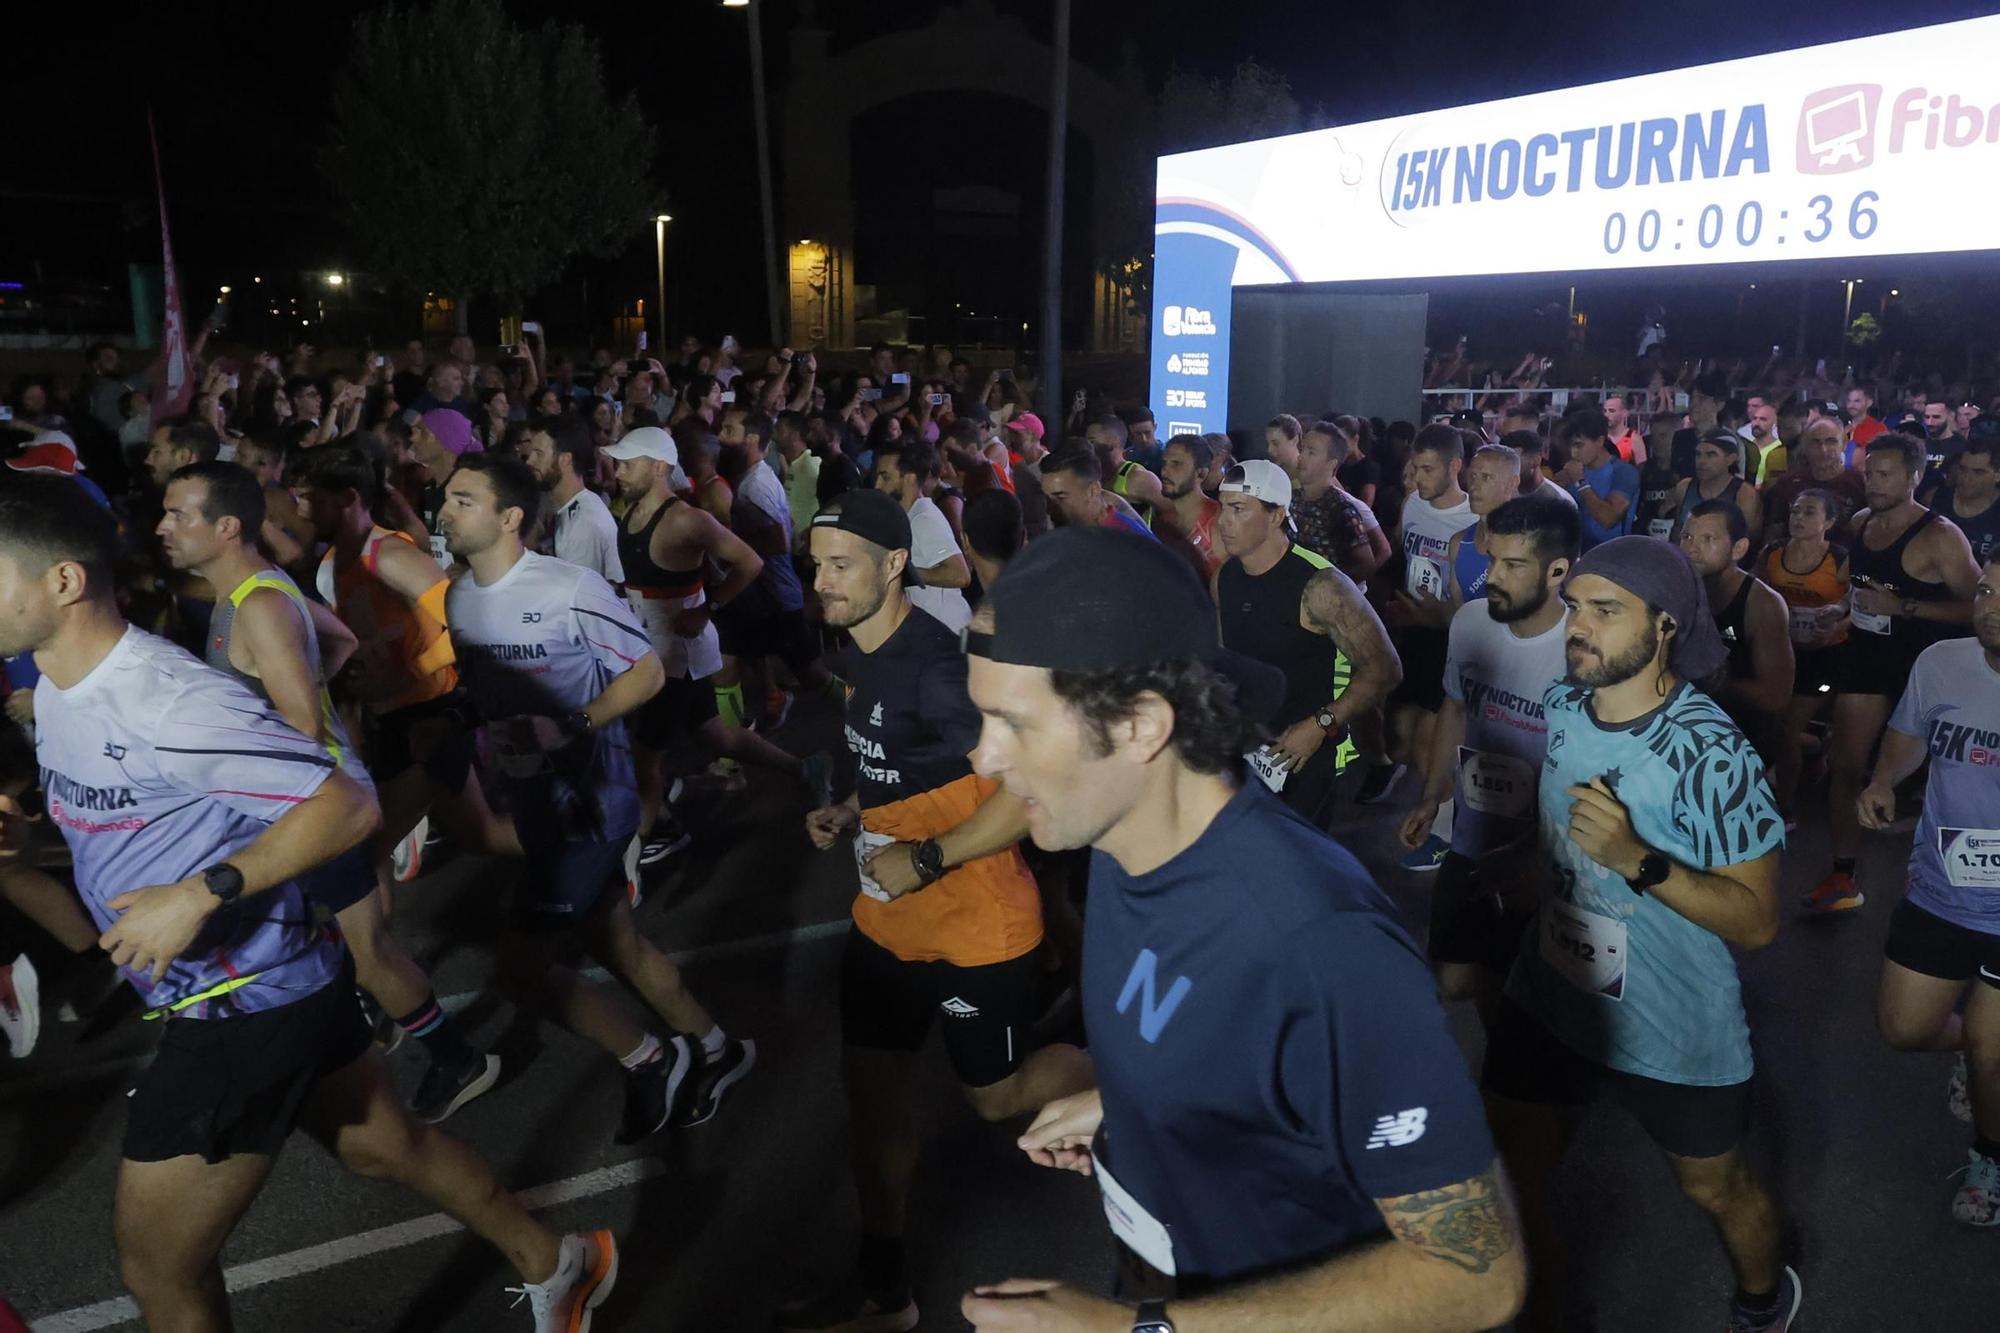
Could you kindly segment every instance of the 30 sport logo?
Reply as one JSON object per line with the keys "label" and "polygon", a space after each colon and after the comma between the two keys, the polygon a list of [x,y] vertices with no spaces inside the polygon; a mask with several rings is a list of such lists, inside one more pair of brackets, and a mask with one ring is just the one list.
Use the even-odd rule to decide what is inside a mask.
{"label": "30 sport logo", "polygon": [[1167,305],[1162,310],[1162,335],[1167,337],[1213,335],[1217,333],[1213,312],[1192,306]]}
{"label": "30 sport logo", "polygon": [[1427,1127],[1428,1108],[1418,1107],[1377,1118],[1364,1150],[1409,1146],[1422,1137]]}
{"label": "30 sport logo", "polygon": [[542,619],[542,613],[533,611],[522,613],[521,622],[527,624],[540,623]]}

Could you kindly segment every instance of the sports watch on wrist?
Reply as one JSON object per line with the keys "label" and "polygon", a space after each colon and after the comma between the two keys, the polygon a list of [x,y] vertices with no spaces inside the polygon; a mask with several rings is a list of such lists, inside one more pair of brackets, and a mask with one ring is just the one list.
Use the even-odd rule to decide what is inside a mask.
{"label": "sports watch on wrist", "polygon": [[238,900],[245,887],[243,875],[237,868],[225,861],[202,871],[206,887],[222,906],[227,906]]}
{"label": "sports watch on wrist", "polygon": [[570,741],[588,735],[593,731],[593,723],[587,711],[577,710],[566,715],[564,719],[564,728]]}
{"label": "sports watch on wrist", "polygon": [[1345,735],[1346,729],[1335,716],[1331,704],[1314,714],[1314,720],[1328,735],[1329,739],[1338,740]]}
{"label": "sports watch on wrist", "polygon": [[940,878],[945,871],[944,856],[941,846],[936,839],[925,839],[915,845],[912,855],[912,862],[922,886],[927,886]]}
{"label": "sports watch on wrist", "polygon": [[1628,878],[1628,885],[1636,892],[1642,894],[1664,882],[1671,875],[1672,863],[1668,857],[1656,851],[1648,850],[1642,859],[1637,875]]}
{"label": "sports watch on wrist", "polygon": [[1150,1300],[1139,1303],[1131,1333],[1175,1333],[1174,1326],[1167,1315],[1165,1301]]}

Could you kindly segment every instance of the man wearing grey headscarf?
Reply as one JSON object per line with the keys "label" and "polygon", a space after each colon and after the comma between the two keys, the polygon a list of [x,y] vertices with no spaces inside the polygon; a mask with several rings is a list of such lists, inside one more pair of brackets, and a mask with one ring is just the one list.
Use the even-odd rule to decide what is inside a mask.
{"label": "man wearing grey headscarf", "polygon": [[1752,1054],[1731,945],[1756,949],[1772,942],[1778,927],[1776,888],[1785,829],[1755,750],[1730,718],[1693,683],[1722,668],[1727,652],[1710,615],[1702,579],[1682,551],[1652,537],[1626,536],[1599,545],[1575,563],[1565,584],[1567,677],[1546,692],[1547,757],[1539,788],[1539,833],[1548,866],[1532,940],[1524,941],[1490,1037],[1484,1077],[1495,1136],[1520,1193],[1535,1280],[1521,1329],[1558,1328],[1562,1284],[1549,1234],[1545,1191],[1564,1139],[1562,1110],[1606,1100],[1624,1106],[1669,1156],[1685,1193],[1714,1218],[1737,1278],[1731,1333],[1780,1333],[1791,1328],[1803,1297],[1799,1278],[1782,1260],[1778,1206],[1741,1151],[1751,1102]]}

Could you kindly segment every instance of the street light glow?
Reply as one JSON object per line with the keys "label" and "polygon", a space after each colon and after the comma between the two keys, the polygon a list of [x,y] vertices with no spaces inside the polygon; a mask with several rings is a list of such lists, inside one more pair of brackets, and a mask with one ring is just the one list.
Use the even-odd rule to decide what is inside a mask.
{"label": "street light glow", "polygon": [[337,287],[342,285],[346,281],[343,274],[336,272],[332,272],[327,275],[326,280],[328,285]]}
{"label": "street light glow", "polygon": [[730,8],[748,8],[751,0],[722,0],[723,7]]}
{"label": "street light glow", "polygon": [[228,285],[224,285],[219,288],[220,294],[226,296],[232,293],[232,287]]}
{"label": "street light glow", "polygon": [[669,223],[673,220],[670,214],[662,213],[655,216],[654,221],[659,224],[664,224]]}

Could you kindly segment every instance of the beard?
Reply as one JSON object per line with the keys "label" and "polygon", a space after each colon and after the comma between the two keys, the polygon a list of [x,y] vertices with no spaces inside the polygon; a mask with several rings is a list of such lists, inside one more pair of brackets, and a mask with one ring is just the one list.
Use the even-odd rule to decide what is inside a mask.
{"label": "beard", "polygon": [[860,599],[837,598],[829,601],[822,595],[823,616],[827,624],[836,628],[848,628],[866,621],[879,612],[886,600],[886,585],[878,584],[866,598]]}
{"label": "beard", "polygon": [[[1643,637],[1624,653],[1603,660],[1597,665],[1569,666],[1567,680],[1570,684],[1594,689],[1612,687],[1630,679],[1646,668],[1658,654],[1661,640],[1657,627],[1649,624]],[[1577,645],[1572,639],[1566,649]]]}
{"label": "beard", "polygon": [[[1490,618],[1496,623],[1511,624],[1533,617],[1548,604],[1550,594],[1545,582],[1538,590],[1532,601],[1520,601],[1509,598],[1504,603],[1496,598],[1496,590],[1489,585],[1486,594],[1487,608]],[[1501,592],[1500,597],[1508,596]]]}

